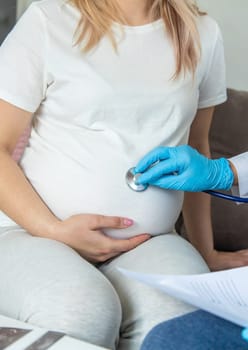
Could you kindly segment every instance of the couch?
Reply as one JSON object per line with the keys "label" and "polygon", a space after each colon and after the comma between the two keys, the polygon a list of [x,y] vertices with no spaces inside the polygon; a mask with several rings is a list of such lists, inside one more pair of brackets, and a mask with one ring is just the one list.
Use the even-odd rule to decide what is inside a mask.
{"label": "couch", "polygon": [[[244,91],[239,91],[232,89],[228,89],[228,100],[223,104],[216,107],[214,114],[209,137],[211,152],[213,158],[217,158],[222,156],[229,157],[236,155],[243,152],[248,151],[248,92]],[[248,204],[239,205],[234,202],[227,201],[219,198],[212,197],[212,218],[214,237],[215,249],[225,251],[233,251],[248,248]],[[177,232],[187,238],[183,221],[181,214],[176,225]]]}

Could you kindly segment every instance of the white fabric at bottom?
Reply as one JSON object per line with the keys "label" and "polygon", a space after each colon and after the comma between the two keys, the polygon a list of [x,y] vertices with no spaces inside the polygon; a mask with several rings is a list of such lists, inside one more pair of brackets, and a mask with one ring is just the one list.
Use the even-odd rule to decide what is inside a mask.
{"label": "white fabric at bottom", "polygon": [[[70,248],[59,242],[37,237],[33,237],[20,228],[5,228],[0,230],[0,313],[4,315],[47,328],[62,331],[72,336],[110,349],[127,350],[138,350],[145,335],[152,327],[161,321],[189,312],[192,308],[151,288],[129,279],[118,272],[115,267],[122,267],[133,270],[157,273],[203,273],[209,270],[201,257],[191,245],[176,234],[169,234],[155,237],[133,250],[122,255],[103,265],[98,269],[86,261]],[[119,346],[115,347],[120,334]]]}

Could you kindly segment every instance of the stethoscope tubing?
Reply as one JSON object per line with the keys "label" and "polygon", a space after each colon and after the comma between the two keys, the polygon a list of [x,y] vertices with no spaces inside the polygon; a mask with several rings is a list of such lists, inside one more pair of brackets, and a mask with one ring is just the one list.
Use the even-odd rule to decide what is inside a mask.
{"label": "stethoscope tubing", "polygon": [[217,191],[209,190],[205,190],[207,191],[202,191],[212,196],[214,196],[223,199],[236,202],[243,203],[248,203],[248,196],[247,198],[243,197],[235,196],[227,194],[222,193]]}

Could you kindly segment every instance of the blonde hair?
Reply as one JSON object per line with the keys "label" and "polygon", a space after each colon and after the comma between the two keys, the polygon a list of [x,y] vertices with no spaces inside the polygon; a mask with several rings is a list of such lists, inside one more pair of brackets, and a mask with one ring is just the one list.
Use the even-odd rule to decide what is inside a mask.
{"label": "blonde hair", "polygon": [[[163,19],[173,45],[176,61],[176,68],[173,78],[177,78],[182,73],[188,71],[194,74],[200,57],[201,48],[200,47],[200,40],[196,22],[197,17],[203,14],[198,8],[193,0],[147,0],[148,10],[154,19],[162,18]],[[81,15],[77,30],[77,45],[85,39],[84,51],[87,52],[97,45],[103,36],[108,36],[116,49],[116,44],[114,36],[111,29],[113,22],[118,22],[122,24],[127,23],[117,3],[117,0],[69,0],[79,11]]]}

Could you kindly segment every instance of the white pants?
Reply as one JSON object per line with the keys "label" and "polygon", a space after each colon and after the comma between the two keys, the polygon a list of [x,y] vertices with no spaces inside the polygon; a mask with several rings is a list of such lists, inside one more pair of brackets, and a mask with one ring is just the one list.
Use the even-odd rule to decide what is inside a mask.
{"label": "white pants", "polygon": [[71,248],[57,241],[31,236],[21,228],[0,228],[0,314],[31,323],[43,327],[64,332],[75,337],[110,349],[127,350],[138,350],[144,337],[151,328],[161,321],[192,311],[192,307],[170,297],[150,287],[129,279],[118,272],[115,267],[122,267],[132,270],[153,273],[203,273],[208,271],[207,266],[199,254],[187,241],[173,233],[155,237],[136,248],[104,264],[97,268],[83,259]]}

